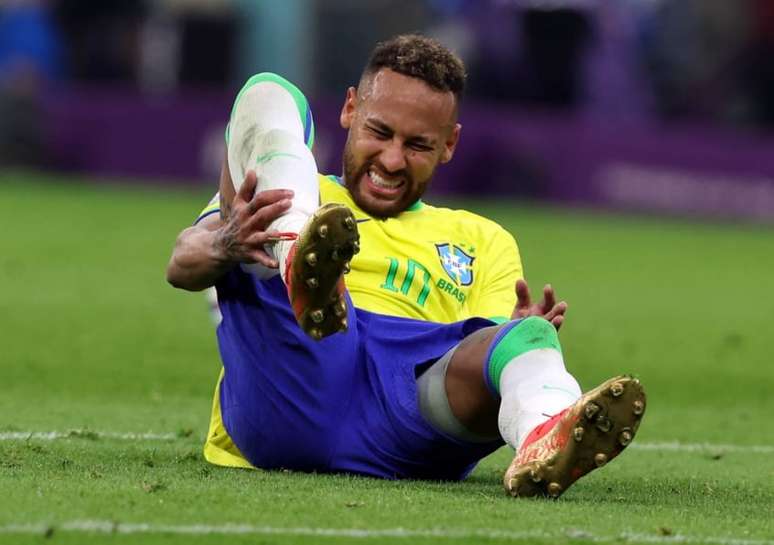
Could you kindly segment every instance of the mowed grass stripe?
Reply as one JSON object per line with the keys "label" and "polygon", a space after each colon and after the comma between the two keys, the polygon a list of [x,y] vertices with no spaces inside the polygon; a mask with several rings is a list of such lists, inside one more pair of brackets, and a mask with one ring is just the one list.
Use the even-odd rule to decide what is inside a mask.
{"label": "mowed grass stripe", "polygon": [[[0,441],[48,441],[82,439],[98,440],[154,441],[167,442],[188,438],[180,433],[126,432],[98,431],[74,429],[66,431],[22,431],[0,432]],[[634,442],[628,449],[663,452],[681,451],[688,452],[713,451],[764,454],[774,453],[774,445],[746,445],[703,443],[683,443],[676,441],[670,442]]]}
{"label": "mowed grass stripe", "polygon": [[49,536],[56,532],[106,534],[163,534],[202,535],[247,535],[317,537],[362,539],[385,538],[415,539],[420,538],[436,538],[466,540],[475,539],[488,539],[522,541],[569,539],[605,543],[611,542],[628,543],[706,543],[716,545],[774,545],[774,540],[760,539],[750,539],[739,537],[702,536],[682,534],[670,535],[651,535],[626,531],[613,535],[602,535],[580,529],[571,529],[551,532],[538,530],[516,531],[506,531],[457,528],[430,528],[424,529],[390,528],[377,529],[258,526],[247,524],[208,525],[204,524],[186,525],[139,523],[120,523],[112,521],[82,520],[53,525],[43,523],[33,524],[11,524],[0,527],[0,534],[25,534]]}

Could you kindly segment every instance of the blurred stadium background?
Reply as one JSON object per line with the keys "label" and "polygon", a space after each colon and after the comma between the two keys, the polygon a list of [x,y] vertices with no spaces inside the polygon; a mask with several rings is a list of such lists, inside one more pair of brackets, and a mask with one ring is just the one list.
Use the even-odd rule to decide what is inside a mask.
{"label": "blurred stadium background", "polygon": [[250,74],[267,70],[284,74],[306,91],[314,107],[318,129],[316,154],[322,171],[338,173],[343,134],[337,127],[338,108],[346,87],[354,82],[374,42],[399,32],[420,31],[437,37],[464,57],[470,72],[468,98],[462,114],[464,140],[456,160],[440,173],[432,192],[506,196],[636,210],[771,222],[774,214],[774,3],[769,0],[406,0],[145,0],[6,0],[0,3],[0,168],[14,166],[178,184],[215,184],[223,144],[222,133],[233,94]]}

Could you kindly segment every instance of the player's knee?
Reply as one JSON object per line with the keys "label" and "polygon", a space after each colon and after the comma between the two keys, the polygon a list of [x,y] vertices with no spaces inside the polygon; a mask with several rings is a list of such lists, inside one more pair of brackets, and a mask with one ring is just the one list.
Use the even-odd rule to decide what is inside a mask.
{"label": "player's knee", "polygon": [[556,328],[548,321],[541,317],[532,316],[521,320],[511,326],[507,333],[500,339],[495,349],[502,351],[510,360],[526,352],[537,349],[554,349],[562,352]]}
{"label": "player's knee", "polygon": [[[265,115],[272,117],[272,122],[292,132],[296,125],[296,119],[300,124],[301,131],[300,135],[306,146],[311,149],[314,139],[314,124],[311,110],[308,100],[298,87],[278,74],[267,72],[262,72],[249,78],[238,95],[237,102],[249,97],[249,100],[258,102],[265,106]],[[286,123],[291,114],[295,121],[291,124]],[[284,111],[288,116],[283,115],[283,105],[287,106]],[[270,115],[267,110],[271,111]]]}

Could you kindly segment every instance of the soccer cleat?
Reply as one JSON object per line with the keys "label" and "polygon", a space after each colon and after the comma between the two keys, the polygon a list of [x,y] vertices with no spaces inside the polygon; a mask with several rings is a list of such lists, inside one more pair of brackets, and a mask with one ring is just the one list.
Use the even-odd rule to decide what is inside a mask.
{"label": "soccer cleat", "polygon": [[343,275],[350,271],[349,261],[359,250],[359,236],[356,222],[350,209],[341,204],[329,203],[319,208],[306,224],[291,249],[287,261],[286,281],[289,297],[294,314],[300,326],[308,335],[317,340],[347,329],[347,308]]}
{"label": "soccer cleat", "polygon": [[646,406],[646,397],[640,381],[630,376],[620,376],[611,379],[585,394],[569,407],[533,429],[527,437],[505,474],[503,479],[506,492],[515,497],[542,496],[557,498],[578,479],[593,470],[604,465],[617,456],[632,440],[638,428]]}

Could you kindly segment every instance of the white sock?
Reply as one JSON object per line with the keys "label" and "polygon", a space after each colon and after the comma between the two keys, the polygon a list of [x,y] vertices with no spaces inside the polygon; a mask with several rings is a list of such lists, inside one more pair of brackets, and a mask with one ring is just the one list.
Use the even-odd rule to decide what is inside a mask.
{"label": "white sock", "polygon": [[526,352],[512,359],[504,368],[499,382],[501,399],[498,421],[501,437],[517,451],[526,437],[534,428],[576,401],[581,395],[581,390],[576,380],[567,372],[560,352],[554,349],[542,348]]}
{"label": "white sock", "polygon": [[[257,192],[273,189],[290,189],[294,191],[292,206],[285,214],[270,224],[268,229],[283,232],[299,233],[303,226],[319,205],[318,169],[315,160],[304,139],[304,129],[294,98],[283,86],[271,81],[261,81],[244,90],[232,115],[229,126],[228,165],[234,187],[237,192],[248,170],[255,170],[258,178]],[[284,281],[286,259],[293,242],[281,242],[265,246],[267,252],[279,261],[279,271],[255,264],[242,267],[264,279],[280,273]]]}

